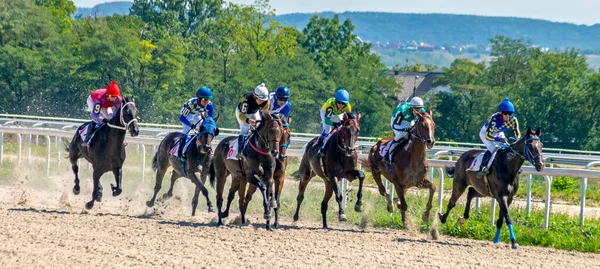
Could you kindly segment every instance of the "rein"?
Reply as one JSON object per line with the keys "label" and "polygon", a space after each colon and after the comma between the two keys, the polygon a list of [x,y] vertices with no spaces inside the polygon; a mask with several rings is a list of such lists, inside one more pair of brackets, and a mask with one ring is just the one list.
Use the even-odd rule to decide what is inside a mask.
{"label": "rein", "polygon": [[[415,134],[412,132],[410,132],[412,136],[416,138],[418,140],[424,143],[426,142],[426,140],[421,133],[421,132],[420,128],[416,127],[411,127],[411,129],[414,128],[416,129],[416,134]],[[428,115],[421,115],[417,120],[416,122],[419,123],[422,119],[427,118],[433,119]]]}
{"label": "rein", "polygon": [[534,163],[535,159],[541,157],[541,154],[539,153],[535,155],[533,155],[533,154],[527,145],[527,142],[532,141],[538,141],[541,139],[538,137],[534,137],[532,138],[526,138],[524,142],[524,154],[521,154],[513,149],[512,146],[510,147],[511,151],[518,155],[520,158],[524,160],[529,162],[530,164],[534,165]]}
{"label": "rein", "polygon": [[117,125],[114,125],[110,123],[107,123],[108,126],[112,128],[118,129],[126,131],[128,127],[131,123],[139,121],[138,120],[138,119],[134,117],[133,119],[126,123],[125,123],[123,115],[123,111],[126,106],[129,105],[133,105],[134,108],[137,109],[134,102],[128,102],[121,106],[119,113],[121,126]]}
{"label": "rein", "polygon": [[[265,138],[262,137],[259,132],[254,132],[253,134],[257,136],[264,145],[266,145],[266,151],[264,151],[260,150],[257,146],[252,143],[252,139],[247,143],[250,144],[251,148],[258,153],[264,155],[269,155],[268,151],[271,149],[269,143],[270,142],[274,141],[275,142],[279,142],[279,140],[278,139],[274,140],[268,140],[268,131],[267,133],[267,137]],[[279,120],[273,118],[268,122],[266,127],[265,125],[265,129],[271,122],[276,122],[281,128],[282,124]]]}

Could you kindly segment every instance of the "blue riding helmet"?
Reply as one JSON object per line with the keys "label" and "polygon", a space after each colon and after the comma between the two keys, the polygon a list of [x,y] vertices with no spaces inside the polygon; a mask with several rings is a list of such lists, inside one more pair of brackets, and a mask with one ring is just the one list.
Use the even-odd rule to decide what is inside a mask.
{"label": "blue riding helmet", "polygon": [[503,102],[500,103],[499,107],[499,111],[502,112],[507,112],[514,113],[514,106],[512,102],[511,103],[509,97],[505,98]]}
{"label": "blue riding helmet", "polygon": [[203,86],[197,90],[196,96],[200,99],[207,99],[212,100],[213,96],[212,91],[211,89],[205,86]]}
{"label": "blue riding helmet", "polygon": [[344,89],[338,89],[335,94],[335,98],[337,102],[340,102],[346,104],[349,102],[349,93]]}
{"label": "blue riding helmet", "polygon": [[288,99],[290,95],[290,90],[285,86],[282,86],[278,87],[275,93],[276,97],[281,98],[283,98]]}

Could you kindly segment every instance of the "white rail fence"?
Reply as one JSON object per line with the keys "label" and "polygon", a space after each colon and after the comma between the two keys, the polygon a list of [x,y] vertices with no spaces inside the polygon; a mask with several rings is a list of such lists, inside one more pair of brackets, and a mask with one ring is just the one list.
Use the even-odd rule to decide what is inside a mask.
{"label": "white rail fence", "polygon": [[[2,164],[4,157],[4,134],[13,134],[16,136],[17,150],[17,164],[19,167],[22,163],[22,158],[23,136],[27,136],[27,162],[29,166],[32,161],[31,151],[33,143],[31,139],[35,136],[43,137],[46,142],[46,174],[49,175],[50,171],[52,155],[52,136],[54,139],[56,161],[59,165],[61,161],[61,153],[64,149],[62,143],[62,138],[72,139],[74,132],[61,130],[49,129],[6,127],[10,123],[5,123],[5,126],[0,126],[0,164]],[[531,166],[523,166],[523,174],[528,175],[527,185],[526,211],[529,216],[531,208],[531,183],[532,175],[537,175],[544,176],[546,180],[545,215],[543,224],[544,228],[548,228],[548,223],[550,212],[551,184],[553,176],[568,176],[577,178],[581,178],[581,192],[580,225],[584,225],[585,213],[585,193],[587,189],[587,183],[588,179],[600,179],[600,171],[590,170],[591,167],[600,165],[600,161],[589,162],[585,169],[545,168],[542,172],[538,172]],[[430,178],[433,182],[434,176],[434,169],[438,169],[439,173],[438,192],[438,210],[442,211],[444,190],[443,190],[445,167],[454,165],[454,161],[440,160],[436,159],[441,156],[454,155],[448,151],[438,151],[428,162],[430,169]],[[136,144],[141,150],[141,180],[145,181],[147,146],[152,146],[152,156],[160,142],[160,138],[127,137],[126,140],[129,145]],[[288,149],[288,157],[302,157],[303,151],[299,149]],[[386,179],[385,183],[386,188],[391,195],[394,196],[393,184],[389,184]],[[340,183],[344,194],[345,194],[348,187],[348,182],[344,180]],[[492,202],[491,223],[494,224],[495,202],[493,199]],[[480,202],[478,198],[476,201],[476,209],[479,209]],[[366,158],[367,154],[359,154],[359,158]],[[344,196],[344,206],[347,198]]]}

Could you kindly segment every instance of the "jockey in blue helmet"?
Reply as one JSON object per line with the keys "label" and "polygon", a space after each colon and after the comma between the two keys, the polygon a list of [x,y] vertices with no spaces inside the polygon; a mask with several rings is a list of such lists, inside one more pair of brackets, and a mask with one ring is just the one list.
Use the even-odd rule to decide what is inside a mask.
{"label": "jockey in blue helmet", "polygon": [[200,125],[205,118],[214,118],[214,107],[212,102],[213,94],[211,89],[205,86],[201,86],[196,92],[196,96],[188,100],[183,106],[180,111],[180,115],[179,119],[183,125],[182,133],[178,150],[178,158],[183,159],[182,153],[189,131]]}
{"label": "jockey in blue helmet", "polygon": [[489,174],[489,160],[492,155],[499,147],[501,143],[508,143],[504,134],[504,131],[508,128],[513,129],[516,138],[519,138],[521,135],[517,118],[513,114],[515,110],[513,105],[509,98],[505,98],[500,104],[497,112],[492,115],[489,121],[484,124],[479,133],[480,138],[485,145],[487,149],[482,160],[481,169],[476,175],[479,177]]}
{"label": "jockey in blue helmet", "polygon": [[324,157],[324,149],[327,142],[330,136],[330,132],[332,131],[332,126],[336,123],[340,123],[342,120],[345,112],[351,112],[352,110],[351,104],[349,102],[349,93],[344,89],[338,89],[335,94],[335,97],[328,99],[322,107],[320,111],[321,118],[322,122],[323,131],[319,138],[317,143],[320,147],[318,153],[319,156]]}

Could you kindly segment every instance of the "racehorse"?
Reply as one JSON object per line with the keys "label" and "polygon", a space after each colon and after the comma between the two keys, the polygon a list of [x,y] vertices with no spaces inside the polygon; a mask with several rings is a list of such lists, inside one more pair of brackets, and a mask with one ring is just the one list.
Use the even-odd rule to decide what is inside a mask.
{"label": "racehorse", "polygon": [[219,119],[219,115],[215,119],[211,118],[204,119],[199,129],[199,133],[191,138],[190,145],[196,145],[187,147],[185,154],[186,158],[183,165],[177,157],[169,153],[181,136],[181,132],[173,132],[168,134],[161,142],[157,151],[152,160],[152,169],[157,171],[153,197],[146,203],[148,207],[154,206],[156,197],[161,188],[162,184],[163,178],[169,166],[173,168],[171,176],[171,183],[168,192],[163,195],[163,199],[167,199],[171,197],[173,193],[173,188],[176,180],[181,177],[185,177],[191,180],[196,186],[192,203],[192,216],[195,216],[200,190],[206,199],[209,212],[214,212],[214,208],[208,196],[208,191],[204,185],[208,171],[212,150],[211,145],[213,138],[219,134],[219,130],[216,123]]}
{"label": "racehorse", "polygon": [[[273,176],[276,165],[276,158],[280,155],[279,148],[283,127],[280,119],[266,113],[262,113],[261,121],[248,139],[247,144],[244,148],[244,161],[227,159],[227,157],[232,154],[230,151],[236,137],[231,136],[224,139],[218,144],[211,164],[209,168],[209,175],[210,181],[213,186],[216,184],[218,216],[219,219],[218,226],[223,224],[222,218],[228,217],[229,206],[236,191],[238,191],[239,197],[239,205],[242,219],[242,223],[245,223],[245,212],[246,208],[244,199],[246,182],[249,182],[260,190],[263,197],[264,215],[267,230],[271,230],[270,220],[271,218],[270,209],[277,206],[273,197]],[[229,192],[228,201],[228,205],[226,211],[222,211],[223,195],[222,195],[226,179],[230,173],[232,176],[232,184]]]}
{"label": "racehorse", "polygon": [[100,179],[103,174],[109,171],[113,172],[117,186],[111,184],[112,192],[113,197],[121,194],[122,190],[122,168],[126,155],[124,141],[127,129],[134,138],[139,134],[138,122],[139,118],[134,98],[131,98],[125,98],[116,109],[114,117],[106,124],[100,127],[96,130],[94,135],[90,140],[90,146],[83,145],[79,132],[84,126],[90,123],[85,123],[78,128],[72,140],[68,145],[69,157],[75,177],[73,191],[77,196],[80,192],[80,180],[78,176],[79,168],[76,161],[80,158],[84,158],[93,165],[93,183],[92,200],[85,205],[88,210],[93,208],[94,201],[101,202],[103,194]]}
{"label": "racehorse", "polygon": [[362,165],[367,171],[371,171],[374,179],[378,186],[379,193],[387,199],[387,206],[388,212],[393,213],[393,205],[391,197],[386,191],[381,178],[382,174],[393,183],[399,199],[398,206],[401,212],[403,224],[406,224],[406,219],[407,203],[405,198],[407,190],[412,187],[425,188],[429,189],[429,196],[425,211],[422,218],[425,222],[429,220],[430,212],[432,205],[433,196],[436,190],[435,186],[430,180],[427,175],[428,165],[426,155],[426,148],[432,148],[435,143],[434,133],[435,125],[430,113],[425,112],[421,113],[417,112],[416,116],[417,118],[415,125],[409,133],[407,138],[398,145],[392,157],[390,171],[388,162],[384,161],[380,153],[385,146],[385,142],[391,142],[391,138],[383,139],[374,145],[371,149],[367,160],[361,160]]}
{"label": "racehorse", "polygon": [[[285,174],[287,166],[287,148],[289,145],[291,133],[289,126],[289,122],[287,122],[282,118],[282,123],[283,130],[281,138],[282,143],[280,143],[280,156],[276,160],[276,164],[273,177],[274,179],[275,189],[274,187],[275,194],[276,206],[274,206],[275,218],[273,225],[274,229],[279,227],[279,217],[280,199],[281,193],[283,189],[285,178]],[[243,212],[245,212],[251,200],[254,193],[257,189],[255,185],[250,185],[246,193]],[[226,212],[228,212],[229,206],[232,200],[228,200]],[[245,184],[240,185],[240,189],[245,190]],[[291,123],[291,117],[290,120]]]}
{"label": "racehorse", "polygon": [[342,204],[342,194],[338,187],[338,181],[344,178],[350,181],[359,178],[359,183],[358,198],[355,207],[355,211],[362,212],[362,189],[365,176],[362,171],[357,170],[357,161],[358,157],[354,146],[359,135],[360,129],[359,122],[362,115],[346,112],[343,117],[341,126],[334,128],[333,132],[329,141],[325,147],[325,157],[321,158],[318,155],[317,138],[312,139],[307,145],[303,156],[300,165],[298,172],[294,173],[296,177],[300,179],[299,189],[296,212],[294,216],[294,221],[298,221],[300,207],[304,198],[304,193],[309,182],[316,175],[324,179],[326,188],[324,197],[321,204],[321,211],[323,222],[323,228],[328,228],[326,217],[328,202],[334,193],[339,209],[337,218],[341,221],[347,221]]}
{"label": "racehorse", "polygon": [[494,239],[494,243],[500,243],[500,233],[504,219],[509,229],[509,232],[513,250],[519,247],[515,237],[511,218],[509,212],[509,207],[519,186],[518,175],[521,167],[525,160],[534,165],[538,172],[543,170],[544,166],[542,154],[542,144],[540,140],[540,129],[538,128],[534,134],[530,128],[528,128],[525,135],[503,149],[499,149],[493,162],[490,166],[490,173],[482,179],[476,176],[477,171],[466,171],[483,151],[479,150],[471,150],[464,153],[461,156],[456,162],[455,167],[447,167],[446,170],[450,176],[454,176],[452,195],[448,203],[446,214],[440,214],[439,217],[442,223],[446,222],[449,213],[465,190],[469,186],[464,214],[464,219],[459,219],[459,225],[469,218],[469,214],[471,201],[474,197],[493,197],[499,204],[500,210],[500,214],[496,224],[497,229]]}

